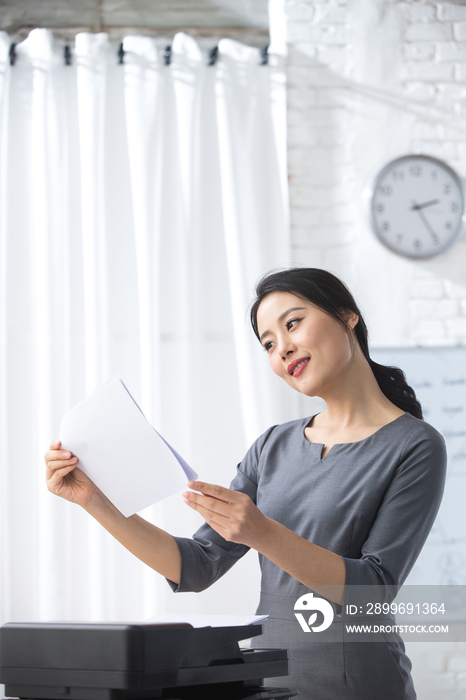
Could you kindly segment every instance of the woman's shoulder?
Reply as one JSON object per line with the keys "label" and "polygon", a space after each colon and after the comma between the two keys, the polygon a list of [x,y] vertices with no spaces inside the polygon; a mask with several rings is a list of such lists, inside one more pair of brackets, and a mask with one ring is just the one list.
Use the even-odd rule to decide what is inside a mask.
{"label": "woman's shoulder", "polygon": [[291,420],[283,423],[281,423],[272,425],[259,436],[257,440],[261,440],[268,439],[273,434],[274,436],[288,433],[299,432],[304,429],[311,420],[313,416],[309,416]]}
{"label": "woman's shoulder", "polygon": [[409,441],[414,442],[426,440],[430,441],[435,444],[435,443],[444,445],[445,441],[444,438],[438,430],[424,419],[417,418],[409,413],[405,413],[403,417],[404,419],[400,427],[403,433],[405,434]]}
{"label": "woman's shoulder", "polygon": [[268,450],[278,445],[283,446],[287,441],[287,439],[294,441],[301,436],[304,438],[304,429],[311,419],[310,417],[306,417],[288,421],[284,423],[273,425],[263,432],[252,444],[249,451],[258,456],[263,452],[264,448]]}
{"label": "woman's shoulder", "polygon": [[267,439],[273,438],[275,440],[281,440],[289,435],[292,439],[297,436],[304,436],[304,430],[311,420],[313,416],[308,416],[296,419],[295,419],[279,424],[274,425],[265,432],[262,436],[267,436]]}
{"label": "woman's shoulder", "polygon": [[402,463],[408,464],[423,463],[427,467],[432,466],[437,470],[441,465],[445,470],[446,466],[446,447],[444,438],[439,431],[426,421],[415,417],[408,413],[406,413],[402,422],[401,431],[399,436],[401,457]]}
{"label": "woman's shoulder", "polygon": [[285,456],[288,460],[295,454],[299,453],[301,444],[306,442],[304,435],[304,429],[311,418],[306,417],[271,426],[258,437],[251,445],[238,468],[256,484],[258,476],[265,464],[271,465],[282,461]]}
{"label": "woman's shoulder", "polygon": [[305,429],[310,420],[310,417],[305,417],[292,420],[279,424],[273,426],[260,436],[253,446],[256,456],[262,460],[277,459],[281,459],[286,455],[287,459],[298,456],[308,444],[304,432]]}

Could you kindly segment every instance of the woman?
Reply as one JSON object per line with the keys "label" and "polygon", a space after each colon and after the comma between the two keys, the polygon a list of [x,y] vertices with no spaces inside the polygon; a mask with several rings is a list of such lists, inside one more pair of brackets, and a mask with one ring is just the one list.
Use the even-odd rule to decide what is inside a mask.
{"label": "woman", "polygon": [[[400,370],[377,365],[369,359],[367,329],[351,293],[336,277],[323,270],[302,268],[273,273],[260,280],[251,312],[252,327],[268,355],[272,370],[298,392],[325,399],[327,409],[314,416],[272,427],[256,440],[239,467],[230,489],[201,482],[188,483],[197,493],[185,492],[185,502],[207,520],[192,539],[174,538],[136,515],[126,519],[77,467],[78,458],[54,443],[46,456],[48,489],[82,506],[128,549],[167,578],[175,591],[200,591],[215,582],[250,548],[258,550],[262,572],[261,601],[257,612],[269,615],[263,634],[256,643],[262,647],[283,647],[291,649],[291,670],[286,685],[299,688],[301,697],[316,700],[412,700],[416,697],[402,640],[395,635],[388,640],[352,643],[345,634],[346,605],[364,602],[364,586],[371,586],[382,601],[391,600],[417,558],[434,521],[443,491],[446,459],[443,438],[423,420],[421,408]],[[326,634],[306,634],[293,613],[296,600],[310,591],[331,601],[336,619]]]}

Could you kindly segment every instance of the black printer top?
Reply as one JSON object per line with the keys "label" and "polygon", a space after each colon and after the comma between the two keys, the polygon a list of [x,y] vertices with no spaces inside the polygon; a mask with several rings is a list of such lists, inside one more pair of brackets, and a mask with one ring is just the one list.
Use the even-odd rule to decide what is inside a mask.
{"label": "black printer top", "polygon": [[194,628],[188,623],[81,623],[68,622],[24,623],[9,623],[0,628],[0,668],[31,668],[80,669],[114,671],[140,671],[145,672],[192,665],[191,659],[195,660],[195,665],[208,665],[220,655],[230,659],[240,657],[239,641],[262,634],[262,626],[253,624],[243,626]]}
{"label": "black printer top", "polygon": [[195,628],[186,623],[52,623],[9,623],[0,628],[0,682],[5,684],[6,693],[9,697],[62,699],[64,694],[71,700],[145,700],[149,697],[161,697],[162,689],[213,684],[260,685],[260,679],[288,675],[288,651],[283,649],[240,649],[238,641],[262,634],[261,624],[226,627],[209,627]]}

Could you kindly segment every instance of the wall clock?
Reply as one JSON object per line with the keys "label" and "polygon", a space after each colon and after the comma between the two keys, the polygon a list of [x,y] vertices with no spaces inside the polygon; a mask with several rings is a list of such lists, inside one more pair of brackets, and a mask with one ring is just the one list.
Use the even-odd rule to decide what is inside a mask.
{"label": "wall clock", "polygon": [[445,163],[429,156],[421,155],[408,155],[389,162],[378,174],[374,180],[371,193],[371,214],[373,230],[382,243],[396,253],[411,258],[428,258],[444,252],[456,242],[462,232],[464,209],[464,191],[462,183],[457,174]]}

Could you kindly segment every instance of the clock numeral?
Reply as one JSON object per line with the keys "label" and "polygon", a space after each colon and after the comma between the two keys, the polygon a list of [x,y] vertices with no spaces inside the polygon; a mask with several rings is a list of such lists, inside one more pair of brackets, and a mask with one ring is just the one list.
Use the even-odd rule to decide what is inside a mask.
{"label": "clock numeral", "polygon": [[379,213],[381,213],[385,210],[385,206],[381,203],[377,203],[375,206],[375,210]]}
{"label": "clock numeral", "polygon": [[450,230],[452,229],[452,223],[451,221],[447,221],[445,224],[445,229]]}
{"label": "clock numeral", "polygon": [[433,170],[432,169],[431,174],[433,180],[437,180],[438,174],[437,170]]}
{"label": "clock numeral", "polygon": [[390,224],[388,221],[384,221],[381,225],[381,230],[386,232],[390,230]]}
{"label": "clock numeral", "polygon": [[456,201],[452,201],[450,204],[450,212],[455,212],[459,210],[459,206],[457,202]]}
{"label": "clock numeral", "polygon": [[392,176],[395,181],[404,181],[405,177],[405,175],[404,171],[400,170],[395,170],[393,171],[392,172]]}
{"label": "clock numeral", "polygon": [[413,242],[413,244],[416,250],[420,250],[422,247],[422,243],[421,239],[415,239]]}
{"label": "clock numeral", "polygon": [[432,236],[432,240],[434,244],[439,244],[440,241],[439,240],[438,236],[435,234],[431,234]]}
{"label": "clock numeral", "polygon": [[410,167],[410,173],[415,177],[419,177],[421,176],[423,171],[423,167],[420,165],[414,165]]}
{"label": "clock numeral", "polygon": [[391,196],[393,193],[393,189],[391,185],[381,185],[379,189],[380,189],[381,194],[385,195],[386,196]]}
{"label": "clock numeral", "polygon": [[397,234],[395,241],[396,245],[401,245],[403,240],[404,236],[403,234]]}
{"label": "clock numeral", "polygon": [[451,184],[447,183],[446,182],[443,186],[443,191],[442,189],[443,194],[447,195],[450,193],[451,189]]}

